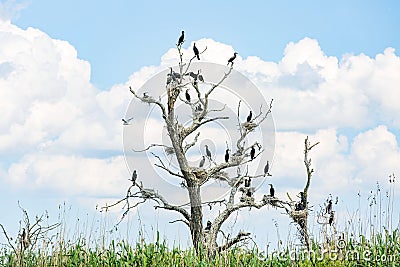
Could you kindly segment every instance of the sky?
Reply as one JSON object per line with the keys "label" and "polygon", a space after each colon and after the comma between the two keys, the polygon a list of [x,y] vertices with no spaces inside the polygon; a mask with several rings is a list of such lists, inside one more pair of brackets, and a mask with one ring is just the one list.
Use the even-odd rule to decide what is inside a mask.
{"label": "sky", "polygon": [[[223,64],[236,51],[239,55],[234,67],[254,83],[266,99],[274,99],[273,115],[276,131],[272,173],[278,195],[285,196],[285,192],[298,192],[303,185],[305,172],[302,160],[303,141],[306,135],[319,144],[311,155],[316,170],[311,187],[311,201],[317,210],[329,194],[340,197],[336,207],[339,220],[343,221],[353,213],[362,214],[368,209],[358,207],[358,193],[366,204],[378,185],[384,190],[391,190],[396,198],[400,192],[398,183],[388,183],[389,174],[400,174],[400,66],[399,5],[397,1],[260,1],[224,3],[217,1],[188,2],[172,1],[116,1],[111,4],[104,1],[0,1],[0,112],[3,118],[0,127],[0,222],[15,232],[16,224],[21,217],[18,207],[18,201],[33,214],[39,214],[47,209],[55,220],[61,204],[71,208],[71,221],[77,216],[98,216],[112,225],[120,215],[120,209],[112,210],[107,218],[95,211],[95,206],[111,202],[124,194],[130,173],[123,154],[123,126],[121,122],[132,99],[128,86],[138,90],[150,78],[178,62],[175,45],[182,29],[186,31],[185,55],[190,55],[193,42],[199,47],[208,47],[201,61]],[[158,229],[170,239],[186,242],[188,234],[183,226],[167,224],[175,218],[171,213],[156,211],[147,206],[132,212],[130,218],[133,235],[141,223],[149,229]],[[273,222],[278,220],[282,233],[288,226],[288,220],[277,211],[267,209],[251,213],[261,219],[256,222],[247,220],[248,211],[239,214],[236,226],[254,230],[260,243],[265,244],[277,237]],[[138,166],[147,166],[150,162],[145,154],[134,159]],[[140,170],[145,177],[151,177],[152,168]],[[398,225],[398,208],[393,219]],[[260,189],[260,195],[268,190],[266,186]]]}

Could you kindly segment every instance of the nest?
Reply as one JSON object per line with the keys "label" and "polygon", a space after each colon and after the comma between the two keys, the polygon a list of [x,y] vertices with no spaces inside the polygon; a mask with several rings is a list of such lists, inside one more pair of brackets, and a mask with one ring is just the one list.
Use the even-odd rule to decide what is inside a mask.
{"label": "nest", "polygon": [[194,173],[197,179],[201,181],[206,179],[207,173],[204,169],[200,168],[193,168],[192,172]]}
{"label": "nest", "polygon": [[257,124],[252,122],[246,122],[242,124],[243,127],[250,132],[251,131],[253,131],[257,126]]}
{"label": "nest", "polygon": [[302,210],[298,211],[293,210],[289,212],[290,217],[295,221],[305,220],[307,218],[308,214],[307,209]]}

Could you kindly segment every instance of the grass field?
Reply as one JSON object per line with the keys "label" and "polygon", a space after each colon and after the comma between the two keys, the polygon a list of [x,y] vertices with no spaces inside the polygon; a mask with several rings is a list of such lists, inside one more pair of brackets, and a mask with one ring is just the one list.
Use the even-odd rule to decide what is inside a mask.
{"label": "grass field", "polygon": [[[65,237],[66,222],[61,218],[61,224],[40,236],[35,244],[26,249],[19,249],[17,241],[19,237],[15,237],[10,243],[14,244],[14,249],[9,245],[2,246],[0,250],[0,266],[124,266],[154,266],[158,267],[167,266],[240,266],[400,266],[400,239],[399,224],[393,216],[394,212],[393,205],[395,200],[393,186],[384,194],[378,184],[376,191],[371,191],[368,204],[365,208],[365,218],[353,220],[347,220],[348,222],[342,231],[327,231],[327,225],[322,226],[313,236],[319,236],[319,240],[313,240],[311,251],[290,244],[279,251],[273,251],[266,255],[264,251],[260,251],[255,247],[237,247],[209,258],[204,252],[197,256],[193,249],[184,249],[168,246],[166,240],[162,240],[159,233],[155,230],[155,242],[146,242],[144,238],[139,238],[138,242],[129,242],[123,239],[109,241],[108,231],[94,231],[90,228],[79,228],[82,222],[78,222],[71,240]],[[30,222],[32,226],[39,217]],[[33,226],[31,230],[40,229]],[[362,207],[359,203],[358,211]]]}

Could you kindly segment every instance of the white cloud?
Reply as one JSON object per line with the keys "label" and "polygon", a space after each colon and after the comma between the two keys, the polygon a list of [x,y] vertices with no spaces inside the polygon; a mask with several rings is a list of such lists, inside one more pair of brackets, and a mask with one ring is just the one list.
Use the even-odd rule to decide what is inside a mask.
{"label": "white cloud", "polygon": [[[116,196],[124,194],[125,186],[121,186],[129,176],[121,153],[122,129],[121,120],[132,97],[128,85],[137,91],[146,81],[159,72],[178,62],[177,50],[173,47],[163,55],[159,66],[147,66],[132,74],[124,84],[118,84],[106,91],[99,91],[90,82],[90,64],[78,58],[76,49],[67,42],[53,39],[37,29],[23,30],[3,20],[0,24],[0,110],[2,117],[0,124],[0,154],[4,159],[11,150],[15,155],[11,162],[3,163],[1,174],[11,184],[33,190],[43,189],[66,195],[112,199]],[[258,86],[266,97],[275,99],[273,113],[277,126],[276,147],[271,180],[282,195],[288,192],[295,194],[304,184],[306,176],[303,161],[303,142],[307,131],[311,142],[318,141],[322,142],[311,153],[316,172],[311,186],[316,201],[322,200],[330,193],[346,193],[346,188],[365,187],[379,179],[386,179],[387,174],[400,172],[400,149],[395,135],[387,129],[399,127],[400,109],[396,102],[400,97],[399,85],[400,59],[390,47],[373,59],[364,55],[346,55],[339,59],[325,54],[316,40],[305,38],[298,43],[289,43],[280,62],[268,62],[254,56],[243,58],[239,55],[235,62],[235,68],[249,76]],[[233,55],[234,47],[209,39],[202,39],[195,42],[200,51],[207,46],[206,52],[201,55],[202,60],[226,65],[227,59]],[[128,166],[137,168],[144,183],[150,186],[160,186],[160,180],[153,171],[145,154],[129,157]],[[216,134],[216,128],[202,131],[202,138],[213,139],[219,149],[225,147],[226,136]],[[175,186],[162,186],[164,191],[175,203],[183,200],[186,195],[178,194]],[[188,43],[182,51],[185,59],[193,57],[192,43]],[[357,132],[354,139],[346,135],[347,127]],[[157,138],[159,131],[149,131],[146,137]],[[143,119],[145,108],[142,113],[133,114],[137,122]],[[132,131],[132,142],[140,135]],[[159,121],[150,121],[159,128]]]}

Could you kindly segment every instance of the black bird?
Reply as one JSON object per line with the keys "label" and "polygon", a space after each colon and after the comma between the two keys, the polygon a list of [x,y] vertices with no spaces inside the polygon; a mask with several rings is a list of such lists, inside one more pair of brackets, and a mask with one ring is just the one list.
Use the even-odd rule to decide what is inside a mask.
{"label": "black bird", "polygon": [[197,78],[202,82],[204,82],[204,78],[203,77],[200,73],[200,70],[198,70],[197,74]]}
{"label": "black bird", "polygon": [[332,209],[332,202],[331,198],[328,202],[328,204],[326,208],[326,214],[331,213]]}
{"label": "black bird", "polygon": [[178,45],[179,46],[183,44],[184,40],[184,32],[183,29],[180,37],[179,38],[177,46]]}
{"label": "black bird", "polygon": [[198,60],[200,60],[199,53],[199,51],[196,46],[194,42],[193,49],[194,53]]}
{"label": "black bird", "polygon": [[249,115],[247,117],[247,122],[250,122],[252,118],[252,111],[250,111]]}
{"label": "black bird", "polygon": [[137,172],[135,169],[132,174],[132,176],[131,180],[134,185],[136,182],[137,176]]}
{"label": "black bird", "polygon": [[123,124],[124,125],[129,125],[129,123],[133,118],[134,117],[127,119],[122,118]]}
{"label": "black bird", "polygon": [[210,221],[208,219],[207,224],[205,228],[205,231],[209,231],[211,229],[211,225],[212,225]]}
{"label": "black bird", "polygon": [[228,162],[229,160],[230,155],[229,154],[229,150],[230,152],[229,147],[227,150],[226,148],[225,158],[225,162]]}
{"label": "black bird", "polygon": [[264,168],[264,176],[268,175],[269,169],[269,162],[268,160]]}
{"label": "black bird", "polygon": [[334,220],[334,211],[331,211],[329,221],[329,225],[331,226]]}
{"label": "black bird", "polygon": [[230,62],[232,66],[233,65],[233,61],[235,60],[237,54],[235,51],[234,54],[231,58],[229,58],[227,66],[228,65],[229,65]]}
{"label": "black bird", "polygon": [[255,158],[255,149],[253,145],[250,152],[251,161],[252,160]]}
{"label": "black bird", "polygon": [[252,193],[251,190],[248,190],[246,193],[247,198],[248,197],[252,197]]}
{"label": "black bird", "polygon": [[203,155],[202,158],[199,164],[199,166],[201,169],[204,165],[205,161],[205,157]]}
{"label": "black bird", "polygon": [[202,105],[200,104],[198,104],[195,109],[195,111],[199,112],[203,111]]}
{"label": "black bird", "polygon": [[272,184],[268,184],[270,185],[270,196],[273,197],[274,197],[275,191],[275,190]]}
{"label": "black bird", "polygon": [[245,181],[243,182],[245,182],[244,186],[248,188],[251,186],[251,180],[250,176],[247,180],[246,178]]}
{"label": "black bird", "polygon": [[211,160],[211,153],[208,147],[208,145],[205,145],[206,156]]}
{"label": "black bird", "polygon": [[191,98],[189,92],[188,93],[189,89],[187,89],[185,95],[185,99],[186,97],[187,102],[191,102]]}

